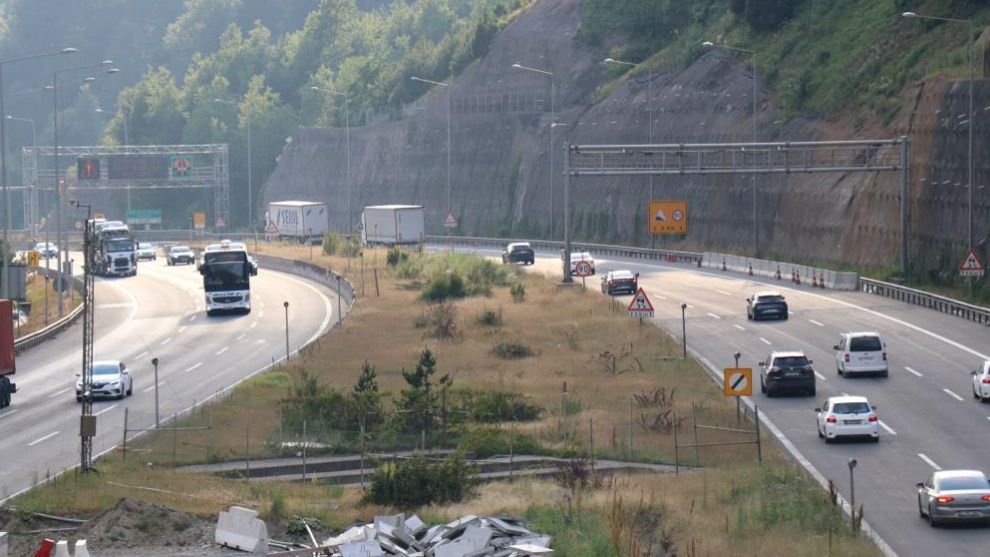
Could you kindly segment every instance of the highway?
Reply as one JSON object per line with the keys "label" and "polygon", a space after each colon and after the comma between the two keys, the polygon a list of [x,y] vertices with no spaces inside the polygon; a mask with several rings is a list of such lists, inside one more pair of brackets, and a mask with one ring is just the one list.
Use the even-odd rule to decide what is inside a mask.
{"label": "highway", "polygon": [[[611,260],[596,257],[597,274],[587,279],[587,287],[599,292],[601,276],[610,269],[627,269],[640,273],[640,282],[655,307],[655,323],[679,340],[681,336],[681,303],[686,303],[687,346],[710,368],[734,367],[733,352],[741,352],[740,366],[753,368],[755,386],[753,400],[805,460],[825,477],[834,481],[845,498],[850,498],[848,458],[858,459],[855,471],[856,505],[863,504],[865,519],[900,557],[958,556],[984,554],[990,541],[990,528],[983,526],[951,526],[932,529],[918,515],[915,485],[937,469],[970,468],[987,470],[990,447],[990,406],[973,399],[970,372],[990,355],[990,338],[982,327],[946,314],[867,294],[826,290],[675,264]],[[826,445],[816,434],[814,409],[829,396],[841,394],[864,395],[877,407],[882,426],[880,442],[838,442]],[[818,373],[816,397],[767,397],[759,393],[759,363],[773,350],[804,350]],[[837,374],[832,348],[842,331],[876,329],[887,343],[890,378],[861,377],[845,378]],[[787,298],[791,314],[788,321],[747,321],[745,299],[757,290],[781,290]],[[538,253],[533,269],[559,278],[561,266],[558,256]],[[498,250],[463,248],[480,255],[497,256]]]}
{"label": "highway", "polygon": [[[93,445],[94,454],[105,452],[121,442],[125,407],[129,409],[129,429],[155,427],[154,356],[159,359],[159,402],[162,421],[286,357],[286,316],[283,301],[289,301],[289,352],[321,335],[336,323],[336,295],[328,289],[294,276],[261,269],[252,280],[252,311],[248,314],[206,318],[202,290],[202,278],[193,266],[166,266],[163,256],[154,261],[141,261],[137,277],[97,279],[96,287],[94,359],[118,359],[124,361],[134,376],[133,396],[120,400],[101,400],[94,403],[98,432]],[[66,332],[19,355],[15,380],[18,386],[12,405],[0,413],[0,501],[79,463],[79,405],[75,401],[75,375],[81,368],[81,319]]]}

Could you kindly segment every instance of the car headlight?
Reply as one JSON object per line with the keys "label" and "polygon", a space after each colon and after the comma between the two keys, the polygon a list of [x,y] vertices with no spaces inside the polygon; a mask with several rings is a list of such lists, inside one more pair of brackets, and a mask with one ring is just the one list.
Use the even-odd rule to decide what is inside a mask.
{"label": "car headlight", "polygon": [[119,387],[121,383],[122,382],[118,379],[111,382],[110,385],[112,387]]}
{"label": "car headlight", "polygon": [[82,389],[82,382],[81,380],[77,380],[76,383],[76,389],[81,391]]}

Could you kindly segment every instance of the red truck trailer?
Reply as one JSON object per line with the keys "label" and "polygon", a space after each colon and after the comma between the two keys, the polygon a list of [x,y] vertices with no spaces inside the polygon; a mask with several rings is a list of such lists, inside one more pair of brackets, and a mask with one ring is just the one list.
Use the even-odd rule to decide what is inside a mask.
{"label": "red truck trailer", "polygon": [[16,386],[10,377],[16,372],[14,343],[13,306],[11,300],[4,299],[0,301],[0,409],[10,406],[12,393],[16,392]]}

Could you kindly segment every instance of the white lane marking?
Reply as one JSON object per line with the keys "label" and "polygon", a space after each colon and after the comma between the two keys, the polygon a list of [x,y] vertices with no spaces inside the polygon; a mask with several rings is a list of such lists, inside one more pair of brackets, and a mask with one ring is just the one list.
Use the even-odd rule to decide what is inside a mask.
{"label": "white lane marking", "polygon": [[106,309],[123,308],[127,308],[132,307],[136,304],[124,302],[126,303],[114,303],[98,304],[95,309]]}
{"label": "white lane marking", "polygon": [[918,453],[917,456],[920,458],[934,469],[937,470],[941,470],[943,469],[926,455],[922,453]]}
{"label": "white lane marking", "polygon": [[923,377],[923,374],[915,370],[910,367],[905,367],[906,370],[911,373],[917,376],[918,377]]}
{"label": "white lane marking", "polygon": [[[152,391],[156,388],[155,385],[151,385],[151,386],[143,390],[142,392],[146,393]],[[166,381],[159,381],[158,384],[159,389],[161,386],[166,384]]]}
{"label": "white lane marking", "polygon": [[188,327],[184,326],[181,326],[177,331],[178,333],[182,333]]}
{"label": "white lane marking", "polygon": [[55,431],[28,444],[27,447],[32,447],[59,434],[61,431]]}
{"label": "white lane marking", "polygon": [[792,316],[796,314],[792,311],[788,311],[788,313],[791,317]]}
{"label": "white lane marking", "polygon": [[96,413],[95,416],[99,416],[112,410],[118,407],[118,404],[114,404],[104,409],[99,412]]}
{"label": "white lane marking", "polygon": [[190,372],[196,369],[202,365],[202,362],[200,362],[195,364],[184,370],[184,372]]}
{"label": "white lane marking", "polygon": [[943,391],[947,394],[956,399],[959,401],[964,401],[963,397],[962,397],[950,390],[944,387]]}
{"label": "white lane marking", "polygon": [[259,319],[263,317],[264,316],[264,312],[263,310],[259,312],[258,313],[258,317]]}
{"label": "white lane marking", "polygon": [[224,347],[215,353],[215,355],[220,355],[227,351],[229,349],[229,345],[228,347]]}
{"label": "white lane marking", "polygon": [[0,414],[0,419],[4,419],[3,418],[11,415],[19,411],[19,409],[13,409],[7,411],[2,414]]}
{"label": "white lane marking", "polygon": [[654,298],[656,299],[665,300],[668,299],[664,296],[660,294],[654,293],[650,293],[649,296]]}
{"label": "white lane marking", "polygon": [[245,338],[247,334],[245,333],[243,333],[237,337],[236,340],[241,340]]}
{"label": "white lane marking", "polygon": [[195,321],[197,317],[197,315],[193,315],[189,317],[189,322]]}
{"label": "white lane marking", "polygon": [[714,290],[718,293],[727,296],[732,296],[732,294],[728,292],[721,290]]}
{"label": "white lane marking", "polygon": [[820,380],[822,381],[826,381],[827,379],[821,374],[817,371],[814,371],[815,376]]}
{"label": "white lane marking", "polygon": [[689,309],[695,309],[695,307],[693,305],[689,304],[685,304],[686,308]]}
{"label": "white lane marking", "polygon": [[717,320],[721,320],[721,317],[713,313],[709,312],[708,315]]}
{"label": "white lane marking", "polygon": [[167,343],[171,342],[172,338],[171,337],[166,339],[160,343],[162,345],[169,344]]}
{"label": "white lane marking", "polygon": [[741,331],[745,331],[746,329],[742,326],[738,324],[733,324],[734,327]]}
{"label": "white lane marking", "polygon": [[824,327],[825,325],[822,323],[812,319],[813,320],[809,320],[809,322],[820,327]]}
{"label": "white lane marking", "polygon": [[759,340],[768,345],[769,345],[773,344],[768,340],[762,337],[759,337]]}
{"label": "white lane marking", "polygon": [[144,351],[133,358],[138,359],[142,358],[147,355],[148,355],[148,351]]}
{"label": "white lane marking", "polygon": [[891,435],[897,435],[897,433],[884,422],[882,420],[878,420],[879,425],[886,431]]}
{"label": "white lane marking", "polygon": [[249,326],[249,329],[252,329],[257,326],[258,322],[256,321]]}
{"label": "white lane marking", "polygon": [[70,388],[66,388],[56,392],[48,396],[48,398],[54,398],[63,394],[71,390],[71,386]]}

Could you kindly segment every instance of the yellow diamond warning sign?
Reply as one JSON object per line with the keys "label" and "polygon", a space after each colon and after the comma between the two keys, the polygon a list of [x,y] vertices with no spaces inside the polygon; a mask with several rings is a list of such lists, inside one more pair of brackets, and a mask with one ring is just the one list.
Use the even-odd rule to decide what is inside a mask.
{"label": "yellow diamond warning sign", "polygon": [[651,201],[649,208],[649,230],[652,235],[680,235],[687,234],[687,226],[688,222],[686,201]]}

